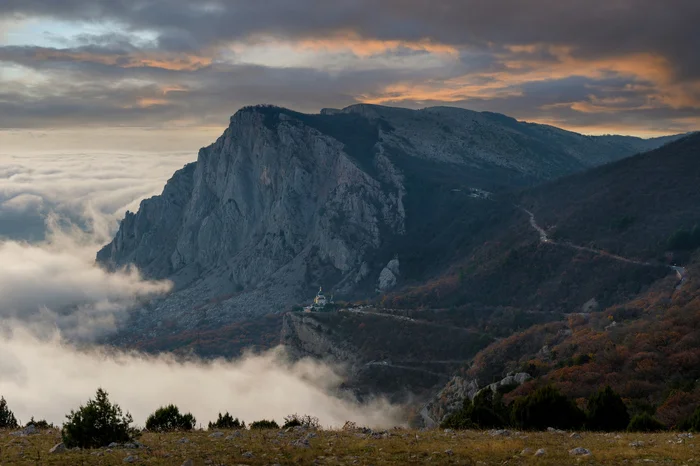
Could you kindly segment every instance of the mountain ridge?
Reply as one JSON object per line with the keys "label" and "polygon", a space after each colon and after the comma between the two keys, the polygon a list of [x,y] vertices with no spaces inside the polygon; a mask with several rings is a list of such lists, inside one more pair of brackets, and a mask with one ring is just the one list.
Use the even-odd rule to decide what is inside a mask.
{"label": "mountain ridge", "polygon": [[[203,326],[215,326],[287,309],[310,298],[319,285],[348,298],[374,295],[382,271],[394,257],[399,256],[398,286],[407,281],[421,281],[444,266],[439,258],[450,256],[449,246],[436,239],[449,233],[442,226],[452,222],[457,212],[471,224],[448,230],[455,241],[473,245],[481,222],[502,214],[502,206],[484,202],[492,195],[528,186],[633,154],[633,150],[589,137],[508,119],[461,109],[438,106],[420,111],[360,104],[335,112],[305,114],[273,106],[244,107],[231,117],[229,126],[215,143],[200,150],[196,161],[177,172],[164,188],[163,194],[143,201],[137,213],[127,213],[113,241],[98,252],[97,262],[112,269],[134,263],[148,278],[167,278],[175,282],[175,291],[134,314],[131,339],[143,332],[171,333]],[[164,329],[163,321],[176,321],[175,328]],[[596,156],[584,163],[588,153]]]}

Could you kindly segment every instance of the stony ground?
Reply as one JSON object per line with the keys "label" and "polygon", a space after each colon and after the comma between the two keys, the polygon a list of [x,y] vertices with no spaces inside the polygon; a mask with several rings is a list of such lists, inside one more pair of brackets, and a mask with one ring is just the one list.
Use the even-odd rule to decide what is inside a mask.
{"label": "stony ground", "polygon": [[406,464],[519,465],[609,465],[654,464],[683,465],[700,464],[700,438],[689,434],[670,433],[656,434],[632,434],[570,433],[558,432],[524,433],[505,431],[468,432],[396,430],[378,432],[364,431],[309,431],[298,428],[294,430],[197,432],[160,434],[144,433],[138,440],[140,444],[92,450],[81,450],[48,453],[60,440],[59,432],[52,430],[24,436],[0,430],[0,465],[110,465],[139,464],[189,466],[210,465],[337,465],[402,465]]}

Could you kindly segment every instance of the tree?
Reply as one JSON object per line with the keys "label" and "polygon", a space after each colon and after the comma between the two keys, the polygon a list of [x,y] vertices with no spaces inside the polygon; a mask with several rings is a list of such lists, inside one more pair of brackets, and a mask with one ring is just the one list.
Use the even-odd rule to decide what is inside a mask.
{"label": "tree", "polygon": [[651,415],[647,413],[643,413],[634,416],[631,421],[627,429],[630,432],[656,432],[660,431],[665,430],[665,426],[656,419]]}
{"label": "tree", "polygon": [[251,424],[250,427],[251,430],[278,429],[279,429],[279,425],[273,420],[259,420],[261,421],[256,421]]}
{"label": "tree", "polygon": [[608,432],[615,431],[622,431],[630,424],[630,418],[626,406],[620,396],[612,390],[611,386],[607,386],[589,397],[587,408],[587,418],[586,425],[588,429]]}
{"label": "tree", "polygon": [[85,406],[80,406],[77,411],[72,411],[66,416],[67,420],[62,429],[62,440],[66,447],[97,448],[106,446],[113,442],[124,443],[131,441],[139,433],[129,425],[134,422],[130,414],[123,415],[120,406],[110,404],[107,393],[99,387],[94,400],[90,399]]}
{"label": "tree", "polygon": [[191,430],[195,428],[196,423],[196,419],[191,413],[181,414],[178,407],[172,404],[164,407],[161,407],[148,417],[146,423],[146,429],[153,431],[163,432],[183,430]]}
{"label": "tree", "polygon": [[686,430],[694,432],[700,432],[700,406],[695,409],[691,417],[679,425],[680,430]]}
{"label": "tree", "polygon": [[208,428],[211,429],[245,429],[245,422],[239,421],[238,417],[234,419],[227,411],[223,416],[219,412],[217,421],[213,423],[209,421]]}
{"label": "tree", "polygon": [[0,397],[0,429],[13,429],[18,428],[18,424],[16,419],[12,411],[10,410],[4,397]]}
{"label": "tree", "polygon": [[546,386],[538,389],[529,395],[518,399],[514,402],[512,416],[514,424],[524,429],[535,430],[543,430],[549,427],[563,429],[578,429],[584,424],[585,414],[570,400],[563,395],[555,388],[551,386]]}

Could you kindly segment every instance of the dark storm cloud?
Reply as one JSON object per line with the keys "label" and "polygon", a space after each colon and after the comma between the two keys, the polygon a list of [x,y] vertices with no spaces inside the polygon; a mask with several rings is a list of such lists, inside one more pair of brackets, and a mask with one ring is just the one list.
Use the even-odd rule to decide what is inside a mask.
{"label": "dark storm cloud", "polygon": [[[643,124],[659,118],[696,118],[700,100],[700,62],[698,58],[700,3],[696,0],[592,0],[584,3],[553,0],[333,0],[199,1],[177,0],[5,0],[0,3],[0,18],[40,18],[116,24],[121,32],[77,35],[62,49],[31,47],[0,47],[0,62],[28,67],[46,78],[42,84],[15,82],[0,89],[0,127],[16,127],[94,123],[151,125],[172,120],[192,120],[200,124],[225,123],[225,117],[242,105],[265,102],[309,110],[367,100],[419,107],[435,103],[490,109],[533,120],[552,116],[571,126],[588,126],[597,114],[601,121],[614,121],[615,111]],[[220,55],[233,42],[249,46],[272,38],[298,47],[300,43],[343,46],[351,42],[390,42],[385,50],[367,47],[368,53],[334,70],[321,64],[260,66],[231,63]],[[414,66],[417,59],[429,62],[435,51],[411,46],[411,42],[453,47],[453,61],[443,66]],[[442,92],[460,87],[454,80],[463,80],[466,91]],[[333,60],[343,60],[340,51]]]}
{"label": "dark storm cloud", "polygon": [[583,2],[551,0],[443,0],[439,2],[423,0],[273,0],[254,2],[246,0],[192,2],[188,0],[151,1],[133,0],[6,0],[0,4],[0,14],[44,15],[69,19],[101,20],[114,19],[131,28],[160,31],[163,46],[168,49],[194,50],[213,44],[260,34],[270,34],[290,38],[326,37],[341,31],[353,31],[366,38],[409,40],[431,39],[441,43],[458,45],[513,44],[551,44],[572,47],[575,54],[584,57],[613,56],[619,54],[650,52],[658,53],[669,59],[681,77],[697,76],[700,71],[700,61],[697,57],[700,40],[697,24],[700,17],[700,3],[695,0],[594,0]]}

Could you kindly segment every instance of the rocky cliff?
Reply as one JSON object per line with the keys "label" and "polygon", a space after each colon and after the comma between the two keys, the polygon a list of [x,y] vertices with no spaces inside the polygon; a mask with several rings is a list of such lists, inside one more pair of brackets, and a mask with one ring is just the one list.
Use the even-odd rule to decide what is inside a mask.
{"label": "rocky cliff", "polygon": [[[152,333],[169,332],[205,325],[212,325],[281,310],[306,302],[320,285],[338,295],[370,295],[378,289],[385,291],[408,279],[420,280],[427,269],[422,248],[454,214],[454,208],[470,209],[466,215],[474,219],[492,194],[530,184],[631,155],[636,147],[655,142],[633,139],[598,139],[544,126],[522,123],[502,115],[447,108],[432,108],[419,111],[366,105],[358,105],[312,116],[274,107],[247,107],[236,113],[222,136],[211,146],[201,149],[196,161],[174,174],[161,195],[143,201],[137,213],[127,213],[113,241],[97,254],[98,262],[111,269],[134,263],[147,277],[172,279],[176,290],[166,298],[150,304],[147,311],[135,315],[135,328]],[[429,251],[426,256],[439,257],[438,251]],[[459,234],[469,236],[469,231],[461,227]]]}

